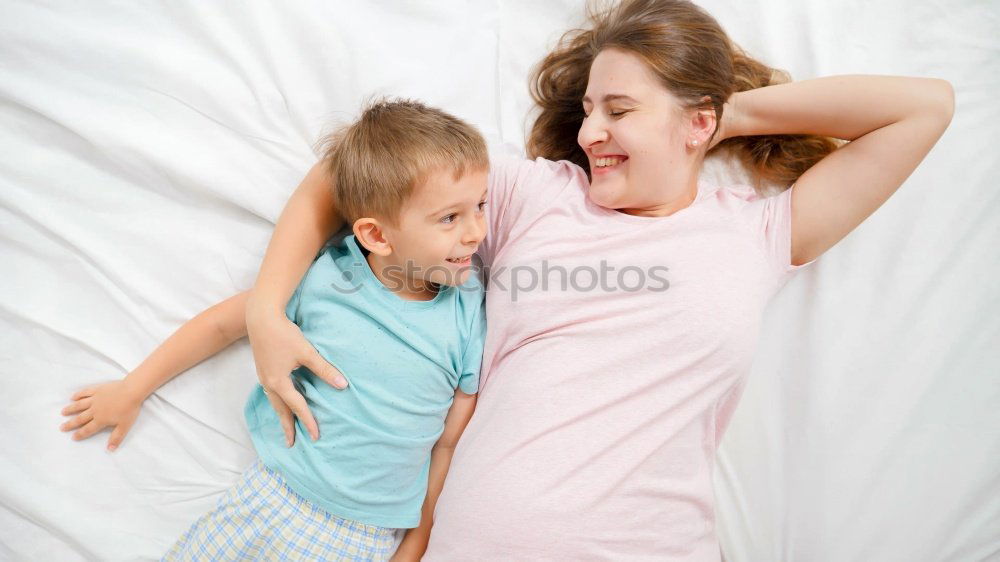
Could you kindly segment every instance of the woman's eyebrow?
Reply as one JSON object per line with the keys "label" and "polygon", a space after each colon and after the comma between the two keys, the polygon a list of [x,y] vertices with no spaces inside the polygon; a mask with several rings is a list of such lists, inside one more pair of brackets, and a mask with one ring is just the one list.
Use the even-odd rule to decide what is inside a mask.
{"label": "woman's eyebrow", "polygon": [[[629,102],[634,103],[638,103],[638,101],[625,94],[606,94],[602,99],[603,102],[616,101],[620,100]],[[582,101],[586,103],[592,103],[592,100],[588,96],[584,96]]]}

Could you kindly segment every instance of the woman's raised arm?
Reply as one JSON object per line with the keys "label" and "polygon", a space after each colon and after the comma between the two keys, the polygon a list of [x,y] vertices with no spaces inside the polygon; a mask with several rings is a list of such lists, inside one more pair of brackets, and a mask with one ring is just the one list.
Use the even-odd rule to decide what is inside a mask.
{"label": "woman's raised arm", "polygon": [[792,196],[792,265],[802,264],[816,258],[848,234],[892,195],[925,157],[950,123],[954,110],[954,94],[951,84],[941,79],[888,76],[851,75],[826,77],[766,87],[734,94],[730,101],[734,114],[721,130],[727,136],[778,134],[815,134],[852,141],[828,155],[805,172],[796,182]]}
{"label": "woman's raised arm", "polygon": [[320,161],[310,169],[283,209],[269,243],[254,286],[246,306],[247,331],[252,348],[258,376],[272,406],[277,412],[289,446],[294,443],[295,433],[293,413],[303,424],[314,440],[319,439],[319,428],[302,395],[295,389],[290,377],[292,371],[302,365],[336,388],[344,389],[348,383],[339,371],[325,360],[305,338],[297,326],[286,317],[285,310],[288,301],[323,244],[341,227],[342,221],[335,208],[331,182],[325,168],[325,162]]}

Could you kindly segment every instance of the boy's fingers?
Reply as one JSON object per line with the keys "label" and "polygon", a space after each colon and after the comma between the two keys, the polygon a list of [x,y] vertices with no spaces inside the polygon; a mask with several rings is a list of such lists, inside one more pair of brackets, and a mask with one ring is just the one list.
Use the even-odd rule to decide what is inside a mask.
{"label": "boy's fingers", "polygon": [[314,441],[319,438],[319,433],[318,426],[308,407],[304,398],[294,387],[289,379],[287,385],[280,389],[276,389],[279,397],[303,424]]}
{"label": "boy's fingers", "polygon": [[342,390],[348,386],[348,382],[340,371],[321,356],[318,351],[310,345],[306,357],[304,358],[303,365],[320,378],[335,388]]}
{"label": "boy's fingers", "polygon": [[96,421],[92,420],[82,428],[74,434],[73,439],[78,440],[86,439],[99,431],[101,427]]}
{"label": "boy's fingers", "polygon": [[84,411],[89,408],[92,402],[92,398],[86,398],[82,399],[79,399],[64,408],[61,412],[62,415],[69,415]]}
{"label": "boy's fingers", "polygon": [[59,428],[63,431],[68,431],[73,430],[89,422],[93,419],[93,414],[89,410],[76,417],[62,424]]}
{"label": "boy's fingers", "polygon": [[118,424],[112,432],[108,442],[107,449],[110,452],[118,448],[127,433],[130,427],[124,424]]}
{"label": "boy's fingers", "polygon": [[94,386],[90,386],[85,388],[78,391],[71,396],[71,400],[78,400],[81,398],[88,397],[93,394],[96,387]]}

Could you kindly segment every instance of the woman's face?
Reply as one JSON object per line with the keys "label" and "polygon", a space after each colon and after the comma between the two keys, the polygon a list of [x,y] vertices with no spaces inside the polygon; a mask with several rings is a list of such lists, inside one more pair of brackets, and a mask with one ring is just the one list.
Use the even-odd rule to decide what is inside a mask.
{"label": "woman's face", "polygon": [[616,49],[605,49],[598,54],[591,67],[583,107],[586,116],[579,131],[578,142],[588,156],[592,177],[589,197],[595,203],[603,207],[639,215],[663,215],[684,207],[691,202],[691,174],[697,175],[697,162],[687,144],[690,130],[678,100],[661,85],[644,62],[634,54]]}

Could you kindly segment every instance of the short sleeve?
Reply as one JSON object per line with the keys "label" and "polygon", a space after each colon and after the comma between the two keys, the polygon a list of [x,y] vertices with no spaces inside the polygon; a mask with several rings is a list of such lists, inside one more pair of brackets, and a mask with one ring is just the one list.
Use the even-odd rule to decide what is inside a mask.
{"label": "short sleeve", "polygon": [[481,366],[485,341],[486,327],[485,299],[480,304],[473,318],[466,347],[462,357],[462,372],[459,377],[458,388],[467,394],[476,394],[478,391]]}
{"label": "short sleeve", "polygon": [[555,162],[541,158],[530,160],[520,156],[514,156],[510,150],[494,149],[491,158],[486,210],[487,218],[487,233],[477,252],[486,267],[492,267],[494,260],[508,243],[535,218],[555,202],[562,190],[585,177],[585,173],[578,167],[566,161]]}
{"label": "short sleeve", "polygon": [[294,323],[298,325],[301,319],[300,313],[299,315],[303,288],[309,281],[310,277],[313,273],[318,261],[329,250],[330,244],[328,241],[318,252],[309,268],[303,276],[295,290],[286,305],[285,313],[287,318]]}
{"label": "short sleeve", "polygon": [[744,215],[748,222],[755,238],[761,249],[777,287],[784,285],[793,274],[815,262],[814,260],[798,265],[791,265],[792,194],[795,185],[775,196],[753,199],[744,209]]}
{"label": "short sleeve", "polygon": [[[486,211],[487,219],[487,233],[477,252],[486,266],[492,266],[494,256],[509,238],[509,223],[517,213],[516,204],[514,200],[516,191],[518,171],[522,164],[527,161],[520,158],[502,155],[498,156],[491,155]],[[509,216],[507,211],[513,211]]]}

